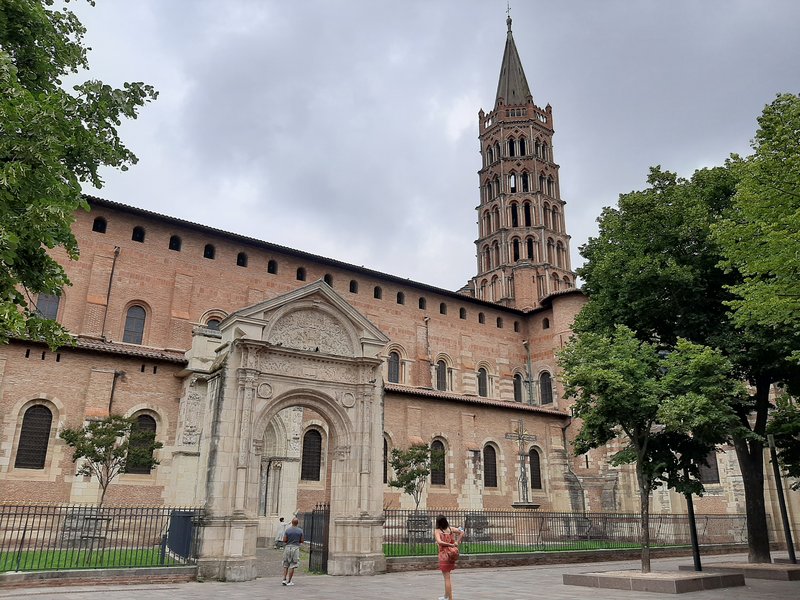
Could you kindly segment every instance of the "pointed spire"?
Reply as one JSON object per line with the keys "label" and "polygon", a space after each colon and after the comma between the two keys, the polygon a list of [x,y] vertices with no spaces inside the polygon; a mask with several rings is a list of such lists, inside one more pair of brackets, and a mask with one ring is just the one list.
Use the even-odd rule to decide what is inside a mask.
{"label": "pointed spire", "polygon": [[506,105],[526,104],[532,96],[514,41],[511,27],[512,20],[510,14],[506,20],[508,29],[507,36],[496,96],[496,105],[501,97]]}

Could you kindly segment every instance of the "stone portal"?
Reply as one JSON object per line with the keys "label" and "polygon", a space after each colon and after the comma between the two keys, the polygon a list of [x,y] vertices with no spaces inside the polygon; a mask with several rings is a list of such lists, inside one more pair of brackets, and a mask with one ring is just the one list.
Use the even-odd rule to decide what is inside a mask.
{"label": "stone portal", "polygon": [[[382,547],[383,510],[382,453],[383,385],[379,355],[389,339],[322,281],[232,314],[221,323],[221,336],[206,374],[191,373],[192,382],[201,377],[205,382],[203,437],[198,453],[198,481],[205,489],[207,515],[201,541],[199,560],[201,577],[240,581],[256,578],[255,553],[260,505],[264,504],[262,458],[268,433],[281,411],[296,407],[310,408],[326,421],[333,444],[330,467],[330,539],[328,573],[334,575],[366,575],[386,571]],[[197,386],[193,385],[191,400],[197,402]],[[190,355],[190,365],[201,363]],[[181,403],[191,401],[186,393]]]}

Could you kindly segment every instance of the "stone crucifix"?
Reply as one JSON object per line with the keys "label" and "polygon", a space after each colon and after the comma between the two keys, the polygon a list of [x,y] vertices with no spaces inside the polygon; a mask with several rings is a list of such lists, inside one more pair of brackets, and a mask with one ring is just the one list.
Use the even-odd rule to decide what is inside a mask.
{"label": "stone crucifix", "polygon": [[524,420],[518,419],[516,431],[505,434],[505,439],[514,440],[518,441],[519,451],[519,465],[520,469],[519,482],[520,502],[525,503],[529,503],[528,490],[528,480],[525,462],[527,455],[525,450],[526,442],[532,442],[536,440],[536,436],[527,433],[524,427]]}

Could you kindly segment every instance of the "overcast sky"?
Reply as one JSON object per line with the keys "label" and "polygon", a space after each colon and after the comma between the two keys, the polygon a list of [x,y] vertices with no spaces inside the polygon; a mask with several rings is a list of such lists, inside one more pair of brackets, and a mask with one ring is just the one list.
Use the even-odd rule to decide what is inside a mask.
{"label": "overcast sky", "polygon": [[[459,289],[474,273],[479,159],[476,112],[493,108],[506,32],[506,0],[100,0],[95,8],[72,2],[88,29],[92,75],[116,86],[126,81],[148,81],[160,91],[159,100],[143,109],[140,118],[122,126],[122,136],[141,161],[127,173],[107,172],[103,190],[85,189],[102,197],[450,289]],[[760,111],[779,92],[800,92],[800,0],[516,0],[511,6],[514,36],[537,106],[553,105],[555,132],[553,152],[560,174],[574,268],[580,263],[578,248],[596,232],[596,219],[604,206],[614,205],[619,194],[644,187],[648,166],[657,164],[688,177],[696,168],[721,164],[731,152],[748,153]]]}

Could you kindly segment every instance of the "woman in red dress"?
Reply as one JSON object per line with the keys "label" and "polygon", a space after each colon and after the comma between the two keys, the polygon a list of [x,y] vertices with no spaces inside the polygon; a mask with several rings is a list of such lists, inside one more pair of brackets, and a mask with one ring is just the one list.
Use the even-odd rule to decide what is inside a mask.
{"label": "woman in red dress", "polygon": [[450,527],[447,519],[443,515],[439,515],[436,520],[436,528],[434,532],[435,540],[438,546],[438,554],[439,568],[443,574],[445,586],[445,595],[438,600],[453,600],[452,590],[451,573],[455,567],[459,554],[458,547],[464,535],[463,531],[456,529]]}

